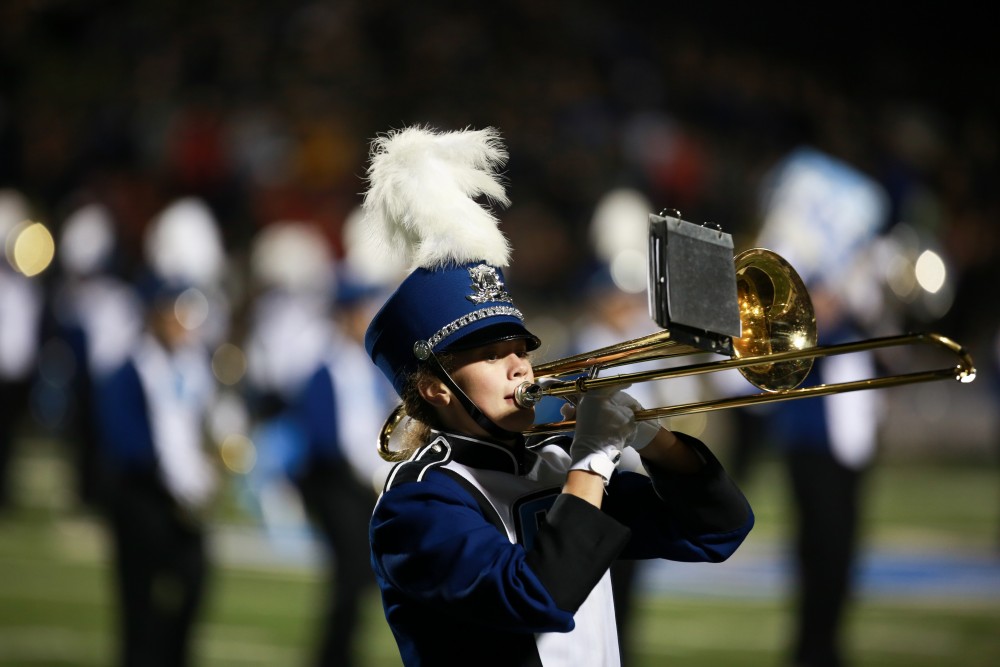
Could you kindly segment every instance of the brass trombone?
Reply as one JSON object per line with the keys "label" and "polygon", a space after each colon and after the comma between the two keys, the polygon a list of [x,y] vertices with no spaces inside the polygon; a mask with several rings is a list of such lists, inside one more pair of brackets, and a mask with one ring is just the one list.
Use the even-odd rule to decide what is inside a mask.
{"label": "brass trombone", "polygon": [[[799,362],[822,357],[890,347],[921,345],[935,346],[954,354],[958,360],[957,365],[890,376],[814,386],[769,390],[745,396],[712,399],[691,403],[647,409],[636,412],[636,419],[642,421],[746,406],[869,389],[877,389],[938,380],[953,379],[964,383],[973,382],[976,373],[971,356],[955,341],[935,333],[915,333],[776,353],[695,364],[678,367],[604,377],[585,377],[551,383],[543,388],[539,385],[522,386],[526,392],[537,386],[538,401],[543,396],[565,396],[583,393],[589,390],[701,374],[735,368],[743,371],[764,365]],[[643,349],[643,359],[676,357],[671,350],[667,332],[662,332],[622,344]],[[532,426],[526,433],[541,434],[573,430],[574,421],[561,421]],[[562,372],[557,361],[545,365],[544,377],[554,377]],[[652,352],[659,347],[663,353],[657,356]],[[599,363],[591,368],[600,368]]]}
{"label": "brass trombone", "polygon": [[[737,255],[735,264],[741,335],[730,339],[733,355],[728,359],[601,377],[596,375],[603,370],[641,362],[704,353],[705,349],[687,341],[681,342],[669,329],[618,344],[534,366],[535,383],[522,383],[514,397],[521,407],[531,407],[546,396],[566,397],[597,389],[737,369],[762,393],[645,409],[636,413],[636,419],[642,421],[795,399],[949,379],[966,383],[974,381],[976,371],[970,354],[957,342],[936,333],[916,333],[817,347],[815,316],[809,295],[797,273],[784,259],[769,250],[754,248]],[[957,363],[947,367],[839,383],[801,387],[816,358],[877,349],[918,345],[933,346],[955,355]],[[398,460],[388,445],[393,431],[406,414],[398,407],[384,423],[378,444],[380,456],[387,460]],[[544,434],[573,430],[574,420],[533,425],[525,434]]]}

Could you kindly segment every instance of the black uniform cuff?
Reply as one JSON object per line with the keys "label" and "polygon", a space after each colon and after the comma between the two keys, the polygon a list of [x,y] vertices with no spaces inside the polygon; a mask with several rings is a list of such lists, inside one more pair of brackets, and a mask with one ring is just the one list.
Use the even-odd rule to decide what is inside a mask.
{"label": "black uniform cuff", "polygon": [[744,495],[711,451],[699,440],[686,434],[674,432],[676,436],[697,452],[704,462],[702,469],[692,474],[687,474],[664,471],[643,460],[643,465],[650,477],[656,494],[666,503],[670,505],[675,516],[682,522],[688,525],[719,532],[726,532],[737,529],[745,523],[750,511],[749,504]]}
{"label": "black uniform cuff", "polygon": [[593,505],[573,495],[562,493],[542,521],[532,549],[528,552],[526,562],[561,609],[575,613],[628,542],[631,531]]}

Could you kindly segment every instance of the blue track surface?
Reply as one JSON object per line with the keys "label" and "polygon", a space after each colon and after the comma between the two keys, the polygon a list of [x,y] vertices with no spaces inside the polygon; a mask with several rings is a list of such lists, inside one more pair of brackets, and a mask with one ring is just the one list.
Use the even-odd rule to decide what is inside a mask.
{"label": "blue track surface", "polygon": [[[865,551],[858,562],[858,595],[870,597],[954,599],[994,602],[1000,607],[1000,554],[993,552],[957,552],[891,548]],[[639,576],[639,584],[643,591],[706,596],[727,596],[770,597],[786,594],[793,583],[794,565],[790,555],[778,549],[742,549],[728,561],[720,564],[657,562],[644,563]]]}

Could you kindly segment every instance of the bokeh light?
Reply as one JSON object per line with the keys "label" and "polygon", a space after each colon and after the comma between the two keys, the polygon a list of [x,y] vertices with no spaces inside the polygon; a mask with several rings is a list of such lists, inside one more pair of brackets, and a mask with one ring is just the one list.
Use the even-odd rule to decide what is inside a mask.
{"label": "bokeh light", "polygon": [[217,348],[212,357],[212,368],[215,376],[222,384],[230,386],[238,384],[245,375],[247,367],[247,359],[242,349],[234,344],[226,342]]}
{"label": "bokeh light", "polygon": [[177,298],[175,304],[175,314],[178,320],[184,328],[190,331],[196,330],[207,321],[210,313],[210,305],[207,297],[202,291],[196,288],[187,288]]}
{"label": "bokeh light", "polygon": [[11,232],[7,241],[7,255],[9,263],[18,271],[28,277],[39,275],[51,264],[55,253],[55,243],[52,235],[46,226],[39,222],[25,221]]}
{"label": "bokeh light", "polygon": [[233,473],[243,475],[253,470],[257,460],[257,453],[256,448],[252,440],[243,434],[231,434],[224,439],[219,448],[220,452],[220,457],[226,469]]}
{"label": "bokeh light", "polygon": [[620,251],[611,262],[611,272],[612,280],[619,289],[630,294],[636,294],[645,292],[647,285],[647,265],[645,253],[631,249]]}
{"label": "bokeh light", "polygon": [[945,284],[947,273],[944,261],[936,252],[928,249],[919,255],[914,268],[916,281],[926,291],[932,294],[938,293]]}

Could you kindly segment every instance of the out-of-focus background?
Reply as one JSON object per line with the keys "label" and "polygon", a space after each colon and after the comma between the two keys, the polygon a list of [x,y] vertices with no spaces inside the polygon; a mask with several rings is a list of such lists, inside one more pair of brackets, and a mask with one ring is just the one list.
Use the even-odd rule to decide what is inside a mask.
{"label": "out-of-focus background", "polygon": [[[380,133],[418,123],[443,130],[497,126],[511,154],[504,176],[513,205],[498,214],[515,250],[507,285],[544,343],[540,361],[566,354],[607,297],[617,251],[643,247],[646,214],[669,209],[732,234],[737,251],[763,244],[776,247],[818,290],[832,287],[851,306],[861,338],[913,331],[937,331],[965,345],[979,368],[975,383],[936,382],[878,391],[876,452],[867,464],[856,586],[847,614],[845,643],[857,665],[996,665],[1000,614],[1000,299],[997,54],[983,16],[941,10],[824,7],[809,17],[753,7],[652,5],[634,2],[510,3],[289,2],[14,0],[0,6],[0,228],[7,255],[0,272],[5,424],[10,427],[8,502],[0,516],[0,665],[106,665],[113,661],[116,631],[108,538],[94,508],[80,501],[74,484],[81,409],[73,379],[80,369],[58,328],[76,283],[97,273],[129,290],[173,261],[204,284],[196,309],[213,364],[221,407],[208,417],[224,485],[208,522],[213,579],[196,631],[195,650],[202,665],[304,665],[319,605],[320,553],[292,495],[264,490],[256,473],[269,459],[256,440],[248,387],[303,380],[288,370],[316,351],[307,345],[256,357],[251,350],[266,285],[324,284],[352,261],[350,235],[363,189],[369,142]],[[668,425],[700,434],[739,474],[759,519],[745,547],[726,565],[649,567],[640,572],[629,640],[635,664],[782,665],[794,622],[791,543],[795,514],[777,449],[764,442],[746,468],[741,447],[747,425],[729,411],[676,419]],[[362,643],[366,664],[399,664],[375,596],[366,603]],[[136,322],[120,307],[86,311],[113,331],[99,360],[116,359]],[[897,374],[919,364],[953,364],[921,348],[880,355],[879,370]],[[260,252],[267,230],[307,228],[311,242]],[[191,222],[193,237],[154,234],[169,212]],[[701,381],[674,394],[721,389]]]}

